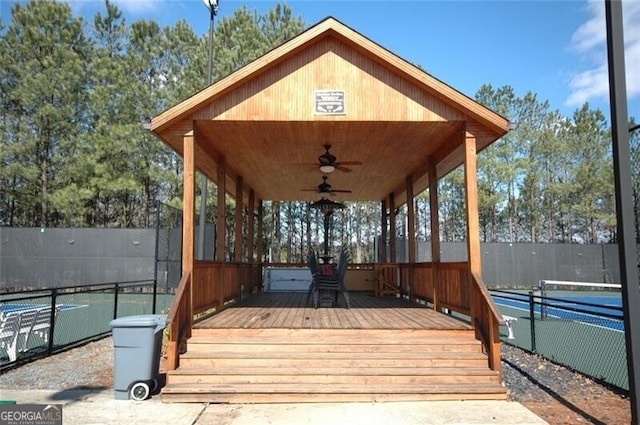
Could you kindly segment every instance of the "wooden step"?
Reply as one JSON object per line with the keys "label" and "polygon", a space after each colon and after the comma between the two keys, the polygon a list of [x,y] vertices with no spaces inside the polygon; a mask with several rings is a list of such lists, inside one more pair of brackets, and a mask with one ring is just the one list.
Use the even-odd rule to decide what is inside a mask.
{"label": "wooden step", "polygon": [[505,399],[505,390],[498,385],[474,384],[467,384],[462,387],[457,384],[425,385],[405,384],[393,384],[377,387],[348,384],[332,384],[328,385],[288,384],[261,384],[227,385],[177,384],[163,388],[162,397],[164,402],[256,403],[288,403],[311,402],[355,402],[410,401],[444,400]]}
{"label": "wooden step", "polygon": [[[481,352],[481,346],[475,341],[462,341],[451,338],[439,338],[428,343],[414,344],[353,344],[347,343],[339,344],[335,343],[329,344],[305,343],[292,344],[276,343],[260,343],[259,347],[261,352],[272,352],[283,351],[305,353],[309,354],[326,353],[369,353],[388,352],[409,353],[431,351],[447,352],[456,351]],[[228,352],[245,352],[255,349],[256,343],[227,343],[223,341],[213,341],[207,338],[199,337],[188,340],[188,352],[203,352],[221,350]]]}
{"label": "wooden step", "polygon": [[506,399],[506,391],[501,384],[499,374],[489,369],[487,356],[471,330],[420,330],[302,329],[195,329],[187,344],[187,352],[181,355],[179,368],[167,373],[167,384],[162,391],[164,402],[245,402],[254,403],[281,402],[392,401],[467,399]]}
{"label": "wooden step", "polygon": [[181,357],[186,360],[195,359],[276,359],[306,360],[311,359],[318,363],[330,364],[334,362],[376,358],[377,359],[418,360],[427,360],[448,358],[477,360],[475,359],[486,360],[486,356],[479,351],[443,351],[431,350],[406,352],[398,351],[374,351],[370,352],[336,351],[307,352],[295,350],[263,351],[258,349],[239,351],[227,351],[221,345],[219,350],[201,351],[188,351]]}
{"label": "wooden step", "polygon": [[457,368],[443,368],[437,369],[423,368],[419,369],[397,368],[334,368],[320,370],[316,368],[279,370],[280,369],[250,367],[252,368],[239,368],[189,369],[171,374],[171,383],[241,384],[254,383],[266,384],[271,383],[339,384],[381,385],[390,384],[433,384],[500,383],[498,374],[485,368],[468,368],[461,371]]}
{"label": "wooden step", "polygon": [[304,375],[324,376],[339,375],[349,376],[370,375],[374,372],[382,376],[422,375],[437,376],[447,376],[455,374],[465,376],[470,376],[474,375],[492,377],[498,376],[498,374],[485,367],[477,368],[414,368],[394,367],[382,368],[354,367],[347,368],[333,367],[326,367],[318,368],[317,366],[310,368],[271,368],[257,367],[215,368],[204,369],[188,368],[181,367],[169,373],[173,376],[183,375],[184,376],[205,374],[208,375],[278,375],[287,376],[299,374]]}
{"label": "wooden step", "polygon": [[476,341],[472,330],[436,330],[418,329],[406,330],[384,329],[303,329],[270,328],[266,329],[235,329],[193,329],[189,342],[193,343],[207,339],[211,341],[227,341],[235,343],[264,344],[294,344],[301,343],[322,345],[335,343],[368,344],[374,343],[385,345],[408,344],[423,344],[439,338],[449,338],[452,343],[463,344],[468,341]]}
{"label": "wooden step", "polygon": [[[456,367],[460,368],[467,367],[482,367],[487,365],[486,357],[478,356],[472,357],[465,353],[452,353],[448,356],[441,355],[437,355],[427,358],[414,359],[398,358],[365,358],[361,359],[347,358],[331,360],[330,365],[336,367],[423,367],[435,368],[442,367],[451,368]],[[241,367],[245,366],[266,367],[324,367],[328,362],[321,362],[314,358],[297,359],[293,358],[206,358],[200,357],[196,358],[183,356],[180,360],[181,367],[211,368],[216,367]]]}

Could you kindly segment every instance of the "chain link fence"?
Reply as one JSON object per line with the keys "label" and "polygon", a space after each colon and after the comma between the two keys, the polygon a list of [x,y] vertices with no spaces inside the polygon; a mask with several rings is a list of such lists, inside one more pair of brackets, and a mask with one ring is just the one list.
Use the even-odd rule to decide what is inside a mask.
{"label": "chain link fence", "polygon": [[[6,258],[7,265],[15,275],[8,272],[2,276],[5,281],[14,282],[12,290],[0,291],[0,370],[58,352],[107,335],[111,332],[110,321],[120,317],[146,314],[165,313],[169,308],[181,276],[182,234],[182,211],[157,202],[151,229],[25,229],[29,241],[13,235],[23,229],[4,229],[13,232],[7,238],[19,248],[13,258]],[[113,273],[114,280],[107,283],[92,283],[109,276],[85,273],[84,269],[97,267],[94,259],[102,256],[113,259],[107,266],[117,271],[121,268],[132,269],[131,276],[147,276],[151,278],[123,281],[127,273]],[[46,260],[60,255],[60,243],[69,252],[67,264],[56,268],[64,279],[51,272],[57,265]],[[33,268],[43,270],[42,275],[24,272]],[[150,251],[155,242],[155,255]],[[20,285],[24,280],[30,284]],[[81,285],[71,282],[86,282]]]}
{"label": "chain link fence", "polygon": [[636,252],[637,264],[640,269],[640,266],[640,238],[640,125],[635,125],[630,130],[629,138],[630,148],[631,177],[633,194],[633,204],[635,220],[635,228]]}
{"label": "chain link fence", "polygon": [[623,315],[620,293],[597,290],[585,292],[562,291],[553,296],[544,295],[540,290],[528,291],[494,290],[490,290],[508,325],[501,330],[501,337],[504,342],[536,354],[588,376],[598,381],[625,391],[629,390]]}
{"label": "chain link fence", "polygon": [[165,311],[169,308],[173,297],[169,294],[159,294],[154,290],[155,281],[144,281],[122,282],[69,287],[52,288],[14,292],[0,295],[0,311],[2,327],[0,334],[0,370],[58,352],[66,349],[107,335],[111,332],[110,321],[116,318],[135,315],[150,314]]}
{"label": "chain link fence", "polygon": [[155,222],[153,224],[156,230],[156,247],[155,251],[156,265],[155,273],[158,284],[158,291],[161,293],[174,293],[181,278],[182,240],[182,210],[158,202],[156,205]]}

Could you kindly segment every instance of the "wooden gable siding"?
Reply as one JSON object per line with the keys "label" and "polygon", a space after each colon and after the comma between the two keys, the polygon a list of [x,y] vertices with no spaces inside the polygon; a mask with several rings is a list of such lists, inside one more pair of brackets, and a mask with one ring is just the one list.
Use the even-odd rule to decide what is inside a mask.
{"label": "wooden gable siding", "polygon": [[[463,113],[411,83],[395,72],[333,37],[325,37],[313,45],[282,62],[196,112],[190,117],[195,120],[299,120],[303,121],[314,120],[430,121],[461,121],[465,119]],[[346,114],[336,116],[319,116],[314,114],[314,91],[319,90],[334,90],[345,90],[346,104]]]}
{"label": "wooden gable siding", "polygon": [[[258,199],[313,200],[318,195],[305,189],[317,187],[318,176],[303,167],[318,158],[323,143],[332,143],[334,152],[343,160],[357,160],[363,162],[351,174],[335,173],[330,177],[333,187],[353,190],[352,194],[341,194],[340,201],[383,199],[394,193],[398,205],[406,202],[406,178],[411,177],[413,193],[418,193],[428,186],[426,163],[435,161],[438,179],[462,162],[461,142],[468,136],[474,136],[479,151],[508,130],[507,120],[332,18],[320,23],[153,119],[150,128],[176,151],[182,155],[184,130],[196,131],[196,167],[215,182],[218,178],[216,161],[224,157],[227,189],[236,194],[235,183],[242,176],[244,195],[251,188]],[[314,91],[319,89],[345,90],[347,114],[334,116],[314,115]]]}

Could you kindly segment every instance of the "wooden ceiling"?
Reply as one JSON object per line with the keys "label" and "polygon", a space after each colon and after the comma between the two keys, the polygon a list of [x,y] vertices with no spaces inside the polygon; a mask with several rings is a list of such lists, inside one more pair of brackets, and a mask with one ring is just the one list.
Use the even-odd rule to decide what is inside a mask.
{"label": "wooden ceiling", "polygon": [[[242,175],[244,191],[253,190],[259,200],[318,200],[320,195],[313,191],[322,181],[322,174],[316,164],[327,143],[338,161],[359,161],[363,164],[350,166],[351,172],[334,171],[327,178],[333,189],[351,190],[332,197],[336,201],[380,201],[393,193],[399,203],[406,201],[406,180],[411,175],[416,194],[428,187],[426,161],[436,162],[439,178],[463,162],[461,147],[465,137],[476,137],[479,151],[507,133],[508,121],[374,43],[332,18],[328,18],[295,38],[153,119],[151,129],[166,143],[181,154],[184,135],[194,134],[197,146],[196,166],[215,182],[220,158],[224,157],[228,192],[234,195],[236,178]],[[345,112],[334,115],[317,114],[314,94],[319,90],[339,90],[345,95]]]}
{"label": "wooden ceiling", "polygon": [[334,200],[381,200],[403,183],[407,173],[420,168],[426,156],[432,154],[460,127],[460,123],[386,122],[260,122],[198,121],[196,125],[199,133],[206,134],[208,140],[216,140],[210,146],[224,157],[227,165],[234,175],[242,175],[246,185],[252,188],[262,199],[277,200],[317,200],[319,194],[302,189],[315,189],[322,181],[323,173],[319,170],[318,157],[325,152],[323,144],[331,144],[330,152],[340,161],[360,161],[363,165],[350,165],[351,173],[337,170],[326,176],[333,189],[351,190],[353,192],[336,194]]}

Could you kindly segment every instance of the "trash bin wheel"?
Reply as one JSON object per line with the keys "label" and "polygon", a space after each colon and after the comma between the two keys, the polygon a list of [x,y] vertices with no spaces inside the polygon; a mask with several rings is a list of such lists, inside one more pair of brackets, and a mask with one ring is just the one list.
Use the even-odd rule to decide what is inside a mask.
{"label": "trash bin wheel", "polygon": [[130,394],[131,399],[138,401],[142,401],[147,399],[149,397],[150,391],[149,385],[145,382],[137,382],[131,387]]}
{"label": "trash bin wheel", "polygon": [[150,391],[153,393],[159,388],[160,384],[158,379],[154,378],[151,382],[151,384]]}

